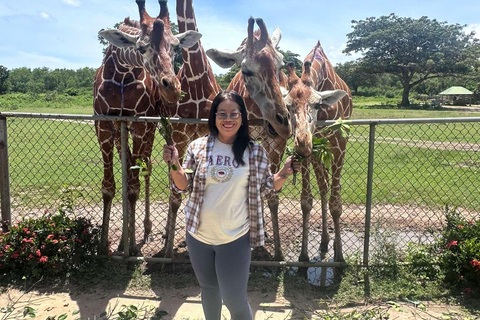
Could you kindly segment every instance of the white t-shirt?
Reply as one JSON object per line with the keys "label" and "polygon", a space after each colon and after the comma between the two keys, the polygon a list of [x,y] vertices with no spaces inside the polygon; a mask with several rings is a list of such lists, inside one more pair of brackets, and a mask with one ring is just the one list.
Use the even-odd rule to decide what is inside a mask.
{"label": "white t-shirt", "polygon": [[196,239],[204,243],[212,245],[219,245],[231,242],[246,234],[250,228],[250,223],[248,215],[248,201],[249,151],[247,147],[242,157],[246,165],[240,166],[234,159],[234,155],[232,149],[232,145],[222,143],[217,139],[215,139],[211,157],[208,166],[207,177],[203,203],[200,210],[198,234],[189,233]]}

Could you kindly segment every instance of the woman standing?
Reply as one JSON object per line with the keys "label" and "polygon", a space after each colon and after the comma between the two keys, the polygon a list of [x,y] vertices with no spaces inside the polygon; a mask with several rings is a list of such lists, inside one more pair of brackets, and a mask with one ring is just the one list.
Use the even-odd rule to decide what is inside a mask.
{"label": "woman standing", "polygon": [[250,248],[264,244],[263,216],[262,199],[280,190],[289,176],[300,169],[300,162],[287,158],[284,166],[277,174],[271,175],[266,150],[249,136],[246,108],[242,97],[233,91],[222,91],[213,100],[208,122],[210,134],[194,141],[188,147],[182,168],[180,167],[178,152],[174,146],[164,145],[163,160],[177,166],[178,170],[170,172],[176,190],[190,193],[185,209],[187,235],[186,238],[191,262],[202,290],[202,306],[207,320],[221,320],[222,299],[229,310],[233,320],[252,319],[252,312],[247,299],[247,287],[251,254]]}

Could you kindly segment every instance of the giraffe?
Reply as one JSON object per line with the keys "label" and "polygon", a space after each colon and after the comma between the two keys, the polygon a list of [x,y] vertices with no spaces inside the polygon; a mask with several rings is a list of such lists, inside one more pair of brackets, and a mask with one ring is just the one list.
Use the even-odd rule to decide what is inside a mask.
{"label": "giraffe", "polygon": [[[172,59],[174,46],[188,47],[193,45],[202,36],[194,31],[173,36],[171,29],[167,5],[165,0],[160,0],[160,14],[155,18],[149,16],[145,9],[145,0],[137,0],[140,17],[140,22],[126,18],[118,29],[102,30],[98,33],[111,43],[108,48],[102,64],[97,70],[94,80],[94,115],[136,116],[159,116],[159,101],[174,102],[180,98],[180,84],[173,71]],[[119,122],[107,121],[95,121],[96,135],[101,148],[104,167],[104,174],[102,182],[103,210],[103,220],[101,237],[100,252],[105,254],[108,250],[108,237],[111,206],[115,191],[115,184],[113,172],[113,150],[115,145],[120,155],[121,153]],[[132,150],[128,150],[128,167],[134,165],[137,159],[142,159],[149,164],[156,124],[152,123],[131,122],[127,124],[132,141]],[[138,252],[135,239],[135,205],[140,191],[139,170],[128,170],[129,253],[135,256]],[[144,224],[145,230],[144,241],[148,239],[151,228],[151,220],[146,211]],[[149,183],[149,174],[145,179],[146,196],[148,195]],[[120,241],[119,250],[123,250],[123,245]]]}
{"label": "giraffe", "polygon": [[[352,112],[352,100],[350,91],[347,85],[336,73],[332,65],[326,56],[319,42],[309,54],[304,61],[302,77],[298,79],[293,66],[288,66],[288,76],[289,93],[285,98],[285,103],[293,115],[293,120],[295,131],[294,147],[296,152],[305,158],[302,163],[302,185],[301,206],[303,215],[302,246],[299,261],[309,261],[308,250],[308,223],[313,201],[310,187],[309,164],[312,163],[320,191],[322,212],[322,232],[320,248],[321,260],[325,258],[328,250],[329,236],[327,230],[327,218],[328,212],[327,201],[330,178],[327,170],[319,160],[314,157],[309,157],[312,153],[312,135],[318,135],[319,127],[315,133],[315,120],[322,120],[349,119]],[[331,194],[328,202],[331,215],[333,219],[335,235],[334,244],[334,262],[344,262],[342,250],[340,227],[340,217],[342,213],[341,190],[340,181],[347,141],[339,132],[323,134],[329,141],[331,150],[334,156],[332,163],[331,184]]]}
{"label": "giraffe", "polygon": [[[177,75],[181,85],[181,89],[184,94],[178,103],[172,104],[173,103],[165,104],[168,115],[172,117],[183,118],[192,118],[197,119],[208,118],[212,101],[217,94],[222,90],[217,82],[200,40],[195,45],[187,49],[182,49],[183,64]],[[189,142],[208,133],[208,126],[196,124],[177,124],[172,124],[172,139],[175,144],[181,158],[183,157]],[[169,203],[169,211],[167,222],[165,235],[166,239],[165,252],[165,257],[173,257],[173,248],[177,213],[181,203],[181,194],[178,193],[171,189]],[[177,14],[177,19],[180,32],[198,31],[192,0],[177,0],[176,8]]]}
{"label": "giraffe", "polygon": [[[270,38],[265,24],[262,19],[249,18],[248,22],[247,37],[236,52],[225,52],[214,49],[207,50],[207,55],[220,66],[225,68],[230,67],[234,64],[240,65],[241,69],[232,80],[227,90],[233,90],[243,96],[247,108],[249,124],[263,124],[260,130],[252,131],[254,138],[259,138],[268,153],[272,172],[278,171],[286,144],[287,139],[291,136],[292,132],[289,113],[283,102],[282,91],[287,85],[287,77],[281,70],[283,66],[283,55],[276,50],[281,37],[280,31],[277,27]],[[275,249],[274,260],[284,260],[281,250],[278,223],[278,210],[279,198],[276,196],[268,199],[268,203],[272,218],[273,234]],[[254,34],[254,24],[255,20],[259,28]]]}

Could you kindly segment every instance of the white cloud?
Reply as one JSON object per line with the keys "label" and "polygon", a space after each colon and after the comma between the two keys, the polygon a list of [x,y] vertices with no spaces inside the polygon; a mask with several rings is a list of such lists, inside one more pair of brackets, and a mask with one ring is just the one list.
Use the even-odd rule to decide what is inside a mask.
{"label": "white cloud", "polygon": [[68,5],[75,6],[77,7],[80,6],[81,2],[76,0],[63,0],[64,3]]}
{"label": "white cloud", "polygon": [[50,17],[50,15],[49,14],[45,12],[41,12],[40,15],[41,17],[45,19],[49,19]]}
{"label": "white cloud", "polygon": [[475,37],[479,39],[480,39],[480,23],[476,24],[471,24],[466,26],[465,31],[468,34],[473,31],[475,32]]}

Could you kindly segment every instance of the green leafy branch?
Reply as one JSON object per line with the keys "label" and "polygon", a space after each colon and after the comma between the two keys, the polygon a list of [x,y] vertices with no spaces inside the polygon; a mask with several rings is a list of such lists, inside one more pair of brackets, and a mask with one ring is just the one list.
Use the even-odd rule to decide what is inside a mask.
{"label": "green leafy branch", "polygon": [[148,165],[144,159],[139,158],[135,160],[137,165],[133,166],[130,167],[131,170],[140,170],[139,175],[142,176],[146,176],[149,174],[149,170]]}
{"label": "green leafy branch", "polygon": [[[331,147],[330,141],[324,137],[318,137],[320,138],[312,137],[312,156],[319,160],[324,166],[327,170],[331,169],[333,163],[334,157],[330,147]],[[319,131],[319,134],[325,134],[334,133],[339,131],[343,138],[348,138],[351,131],[351,126],[350,128],[351,121],[338,119],[334,123],[330,125],[325,127]],[[302,161],[306,158],[294,150],[294,148],[287,147],[286,151],[288,156],[293,156],[293,160]],[[296,182],[296,172],[294,172],[293,183],[295,186]]]}
{"label": "green leafy branch", "polygon": [[[162,136],[167,144],[168,146],[173,145],[173,139],[172,137],[173,129],[169,118],[165,117],[161,117],[160,121],[161,125],[160,129],[159,127],[159,132]],[[175,164],[171,165],[169,162],[168,166],[168,170],[169,172],[171,168],[175,171],[179,169],[177,167]]]}

